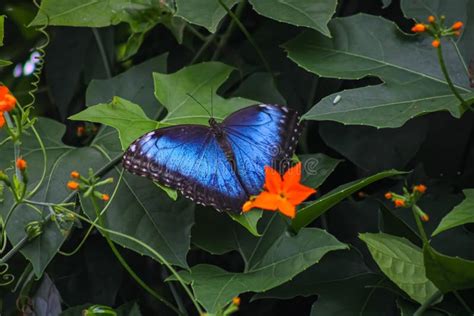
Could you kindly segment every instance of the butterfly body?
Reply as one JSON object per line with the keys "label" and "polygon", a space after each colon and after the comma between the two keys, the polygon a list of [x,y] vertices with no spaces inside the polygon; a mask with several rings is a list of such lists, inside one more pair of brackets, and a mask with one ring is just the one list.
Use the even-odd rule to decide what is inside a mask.
{"label": "butterfly body", "polygon": [[297,112],[282,106],[261,104],[252,106],[236,111],[219,123],[213,117],[209,121],[209,126],[189,124],[172,126],[156,130],[146,134],[139,138],[130,145],[123,158],[123,167],[131,173],[150,178],[179,191],[185,196],[200,204],[212,206],[219,210],[225,210],[240,213],[243,203],[252,195],[258,194],[262,189],[264,181],[264,165],[280,168],[288,163],[294,151],[301,129]]}

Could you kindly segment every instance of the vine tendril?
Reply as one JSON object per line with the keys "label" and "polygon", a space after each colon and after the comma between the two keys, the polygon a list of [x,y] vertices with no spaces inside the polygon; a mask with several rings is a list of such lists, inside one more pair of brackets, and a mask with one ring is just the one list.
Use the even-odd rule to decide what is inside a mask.
{"label": "vine tendril", "polygon": [[9,267],[10,266],[6,263],[1,263],[0,266],[0,287],[7,286],[13,283],[15,279],[14,275],[10,273],[8,273]]}

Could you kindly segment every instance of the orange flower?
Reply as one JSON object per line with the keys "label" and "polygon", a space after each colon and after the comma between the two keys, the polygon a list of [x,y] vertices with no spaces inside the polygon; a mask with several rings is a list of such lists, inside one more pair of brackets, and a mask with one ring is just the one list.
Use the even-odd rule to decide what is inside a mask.
{"label": "orange flower", "polygon": [[101,198],[102,200],[107,202],[108,201],[110,200],[110,196],[107,194],[102,194]]}
{"label": "orange flower", "polygon": [[71,190],[75,190],[79,189],[79,183],[74,181],[70,181],[67,183],[67,187]]}
{"label": "orange flower", "polygon": [[72,179],[73,178],[78,179],[80,176],[79,172],[75,171],[72,171],[70,175]]}
{"label": "orange flower", "polygon": [[459,21],[455,22],[452,26],[451,29],[456,31],[461,29],[463,26],[463,22]]}
{"label": "orange flower", "polygon": [[455,31],[454,34],[456,36],[460,36],[461,34],[461,32],[459,31]]}
{"label": "orange flower", "polygon": [[264,190],[259,195],[245,203],[242,208],[243,212],[246,212],[253,208],[258,208],[275,211],[278,210],[283,214],[291,218],[294,218],[296,214],[296,207],[310,196],[316,192],[316,190],[305,186],[300,183],[301,177],[301,163],[298,163],[287,171],[283,176],[283,179],[277,171],[270,167],[265,166],[265,181]]}
{"label": "orange flower", "polygon": [[440,40],[438,39],[436,39],[432,41],[432,45],[434,48],[438,48],[440,45]]}
{"label": "orange flower", "polygon": [[27,167],[27,162],[23,159],[21,158],[23,157],[19,157],[16,161],[16,166],[19,170],[24,171]]}
{"label": "orange flower", "polygon": [[386,194],[384,195],[386,199],[391,199],[393,196],[391,192],[386,192],[388,193],[384,193]]}
{"label": "orange flower", "polygon": [[429,216],[426,214],[424,214],[420,217],[422,221],[427,222],[429,221]]}
{"label": "orange flower", "polygon": [[406,204],[404,200],[400,199],[395,199],[394,201],[395,207],[404,207]]}
{"label": "orange flower", "polygon": [[0,128],[2,128],[5,124],[6,121],[5,120],[3,112],[0,112]]}
{"label": "orange flower", "polygon": [[431,23],[435,22],[436,18],[434,16],[430,15],[428,18],[428,21]]}
{"label": "orange flower", "polygon": [[412,32],[419,33],[424,32],[426,30],[426,26],[424,24],[418,23],[414,25],[411,29]]}
{"label": "orange flower", "polygon": [[425,185],[421,184],[419,185],[414,186],[413,190],[417,192],[422,193],[422,194],[426,192],[427,188]]}
{"label": "orange flower", "polygon": [[16,98],[11,94],[9,89],[5,86],[0,86],[0,111],[2,112],[6,112],[10,111],[14,109],[16,104]]}
{"label": "orange flower", "polygon": [[232,303],[237,306],[239,306],[241,301],[240,297],[236,296],[238,297],[234,297],[232,300]]}

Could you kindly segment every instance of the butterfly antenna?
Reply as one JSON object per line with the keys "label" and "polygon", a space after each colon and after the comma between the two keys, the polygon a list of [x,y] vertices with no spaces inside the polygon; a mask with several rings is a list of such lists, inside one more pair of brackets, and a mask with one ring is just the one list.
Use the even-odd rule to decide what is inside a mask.
{"label": "butterfly antenna", "polygon": [[208,113],[211,118],[212,116],[212,114],[207,110],[205,106],[200,103],[197,99],[190,94],[189,93],[185,93],[191,98],[198,104]]}

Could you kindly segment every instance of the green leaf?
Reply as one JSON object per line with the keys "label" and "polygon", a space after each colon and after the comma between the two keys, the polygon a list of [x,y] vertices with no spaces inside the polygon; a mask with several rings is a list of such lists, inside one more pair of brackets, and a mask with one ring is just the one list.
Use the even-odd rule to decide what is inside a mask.
{"label": "green leaf", "polygon": [[469,223],[474,223],[474,189],[467,189],[463,191],[465,199],[443,218],[438,226],[432,234],[434,236],[442,232],[455,227]]}
{"label": "green leaf", "polygon": [[63,1],[61,0],[46,0],[41,2],[41,7],[33,20],[29,26],[48,25],[84,27],[103,27],[117,24],[124,21],[129,21],[134,22],[136,15],[145,10],[166,11],[170,11],[165,5],[161,5],[158,1],[140,0],[120,0],[108,1],[86,0]]}
{"label": "green leaf", "polygon": [[177,191],[165,186],[160,184],[160,183],[154,181],[153,183],[158,187],[164,191],[168,196],[171,200],[176,201],[178,197],[177,192]]}
{"label": "green leaf", "polygon": [[114,95],[139,105],[148,116],[156,118],[157,114],[162,110],[162,106],[157,101],[153,93],[153,72],[166,72],[168,54],[164,54],[150,59],[138,65],[132,67],[126,71],[110,79],[102,80],[92,80],[87,89],[86,94],[86,105],[89,106],[101,103],[107,103],[112,102]]}
{"label": "green leaf", "polygon": [[372,234],[374,233],[365,233],[358,236],[365,242],[373,258],[379,267],[386,276],[413,299],[421,304],[428,300],[437,290],[436,286],[426,277],[425,268],[423,264],[423,255],[420,249],[406,239],[382,233]]}
{"label": "green leaf", "polygon": [[[402,33],[394,23],[379,17],[363,14],[358,14],[345,18],[335,18],[328,24],[334,39],[329,39],[314,31],[307,31],[285,45],[289,57],[304,69],[324,77],[343,79],[359,79],[369,76],[375,76],[383,80],[383,84],[342,91],[337,93],[340,97],[340,101],[334,105],[335,94],[325,97],[302,117],[306,120],[330,120],[347,124],[368,125],[378,127],[399,127],[413,117],[436,111],[448,111],[458,119],[463,112],[459,102],[449,88],[440,69],[435,50],[431,47],[429,38],[424,36],[413,36]],[[474,94],[469,87],[464,66],[458,59],[455,49],[448,45],[443,45],[446,62],[454,84],[465,99],[474,99]]]}
{"label": "green leaf", "polygon": [[405,172],[394,170],[389,170],[387,171],[381,172],[366,178],[354,181],[340,186],[328,193],[317,199],[317,201],[306,206],[301,209],[293,220],[291,226],[296,231],[308,225],[332,207],[347,197],[372,183],[387,177],[404,174]]}
{"label": "green leaf", "polygon": [[[362,256],[354,247],[348,251],[340,251],[332,252],[324,256],[320,262],[304,271],[291,280],[283,284],[268,291],[254,295],[251,300],[274,298],[279,299],[291,299],[297,296],[302,296],[306,297],[319,294],[320,292],[324,292],[324,288],[330,283],[340,281],[359,275],[370,272],[365,264]],[[332,315],[329,313],[326,315]]]}
{"label": "green leaf", "polygon": [[259,237],[261,235],[258,231],[257,225],[259,221],[262,216],[262,211],[260,210],[255,210],[253,211],[241,214],[228,213],[228,214],[233,220],[237,222],[244,227],[251,233],[255,236]]}
{"label": "green leaf", "polygon": [[[215,33],[220,22],[226,14],[225,9],[221,6],[217,0],[176,0],[177,11],[176,15],[191,23],[205,27],[210,33]],[[228,8],[232,8],[239,0],[224,0],[224,2]]]}
{"label": "green leaf", "polygon": [[314,188],[318,188],[329,176],[334,170],[337,166],[342,160],[332,158],[323,154],[320,153],[316,154],[312,154],[300,155],[299,158],[302,164],[302,177],[301,182],[305,185]]}
{"label": "green leaf", "polygon": [[[419,307],[412,303],[399,298],[398,300],[397,298],[397,306],[401,313],[401,315],[399,316],[413,316]],[[428,316],[439,316],[452,315],[443,310],[439,310],[429,309],[425,311],[424,310],[423,315]]]}
{"label": "green leaf", "polygon": [[370,273],[365,273],[356,276],[320,285],[318,292],[318,297],[317,302],[313,303],[310,316],[328,315],[347,316],[363,316],[390,315],[393,311],[394,294],[380,287],[388,287],[383,277],[379,275]]}
{"label": "green leaf", "polygon": [[204,264],[200,264],[191,268],[189,272],[182,272],[182,276],[191,284],[197,299],[209,313],[216,312],[237,295],[248,291],[261,292],[279,285],[289,280],[299,273],[316,263],[329,251],[347,249],[347,247],[325,231],[313,228],[303,229],[297,236],[291,236],[287,234],[282,234],[253,266],[244,273],[234,273],[226,271],[216,266]]}
{"label": "green leaf", "polygon": [[424,262],[426,269],[426,276],[444,293],[459,290],[473,288],[474,286],[474,261],[472,261],[457,257],[452,257],[444,255],[438,252],[429,245],[427,243],[423,248]]}
{"label": "green leaf", "polygon": [[[241,108],[258,103],[257,101],[250,100],[242,98],[233,98],[225,99],[215,93],[218,89],[230,75],[234,68],[218,62],[206,62],[183,68],[174,74],[164,74],[154,73],[155,95],[160,103],[166,107],[168,111],[167,116],[161,121],[171,124],[182,124],[186,123],[203,124],[208,124],[209,114],[212,105],[213,114],[215,119],[221,120],[233,112]],[[204,109],[190,97],[188,93],[200,102],[206,108]]]}
{"label": "green leaf", "polygon": [[268,0],[249,0],[255,10],[262,15],[278,21],[287,23],[298,26],[305,26],[316,30],[329,37],[331,36],[330,32],[327,25],[336,10],[337,4],[337,0],[316,1],[298,0],[284,0],[280,1]]}
{"label": "green leaf", "polygon": [[0,67],[8,66],[12,64],[12,62],[4,60],[1,60],[0,58]]}
{"label": "green leaf", "polygon": [[72,120],[85,121],[100,123],[116,128],[118,130],[121,143],[123,149],[127,148],[129,144],[142,135],[159,127],[159,123],[148,118],[140,106],[119,97],[114,97],[111,103],[92,106],[79,113],[68,118]]}
{"label": "green leaf", "polygon": [[275,85],[274,79],[270,73],[260,72],[249,74],[249,76],[246,79],[242,81],[238,88],[232,93],[233,96],[237,96],[255,100],[258,100],[263,103],[268,104],[275,104],[284,105],[288,104]]}

